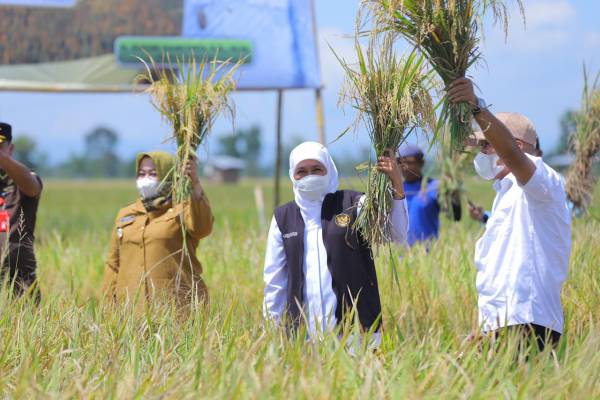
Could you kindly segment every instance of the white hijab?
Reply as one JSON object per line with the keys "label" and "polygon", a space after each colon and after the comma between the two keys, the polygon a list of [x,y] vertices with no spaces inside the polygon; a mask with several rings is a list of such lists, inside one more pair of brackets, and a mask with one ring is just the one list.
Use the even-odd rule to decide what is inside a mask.
{"label": "white hijab", "polygon": [[[299,163],[305,160],[317,160],[326,168],[329,179],[329,183],[326,194],[336,192],[339,184],[338,179],[338,172],[334,162],[329,153],[326,147],[319,143],[315,142],[304,142],[293,149],[288,160],[290,165],[289,174],[293,184],[295,180],[294,177],[295,171]],[[303,197],[300,191],[298,191],[294,184],[293,188],[296,202],[300,209],[305,222],[314,218],[320,218],[320,213],[324,196],[320,200],[316,201],[309,200]]]}

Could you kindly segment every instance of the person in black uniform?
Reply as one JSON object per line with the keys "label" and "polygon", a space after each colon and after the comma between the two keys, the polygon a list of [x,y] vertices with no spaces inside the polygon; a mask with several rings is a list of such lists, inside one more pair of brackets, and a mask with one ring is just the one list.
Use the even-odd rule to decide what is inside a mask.
{"label": "person in black uniform", "polygon": [[[12,142],[12,126],[6,123],[0,123],[0,195],[3,211],[2,218],[9,221],[0,221],[0,226],[2,231],[0,259],[2,266],[2,277],[5,284],[12,288],[14,294],[18,296],[35,287],[37,267],[34,248],[34,234],[37,211],[42,191],[42,180],[26,166],[13,158],[14,146]],[[35,298],[39,302],[39,291],[35,289]]]}
{"label": "person in black uniform", "polygon": [[[379,341],[381,318],[381,306],[376,273],[371,248],[361,235],[352,228],[364,200],[364,194],[348,190],[338,190],[338,175],[336,167],[327,150],[323,145],[313,142],[305,142],[294,149],[290,155],[290,178],[293,184],[295,200],[276,209],[269,230],[264,271],[265,290],[264,299],[264,310],[266,318],[278,324],[285,322],[295,327],[302,323],[306,324],[311,337],[318,337],[332,330],[345,319],[355,303],[362,330],[375,332],[375,346]],[[390,157],[380,157],[377,166],[378,170],[388,175],[393,185],[395,201],[391,215],[393,230],[393,242],[406,243],[408,218],[401,171],[391,150]]]}

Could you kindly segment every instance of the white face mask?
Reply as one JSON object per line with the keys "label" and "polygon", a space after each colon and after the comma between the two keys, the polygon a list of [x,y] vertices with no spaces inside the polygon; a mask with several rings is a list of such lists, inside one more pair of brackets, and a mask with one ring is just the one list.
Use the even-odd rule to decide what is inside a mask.
{"label": "white face mask", "polygon": [[316,201],[321,200],[322,196],[326,194],[330,179],[328,175],[323,176],[317,175],[309,175],[299,180],[294,180],[294,186],[301,194],[305,199],[312,201]]}
{"label": "white face mask", "polygon": [[157,179],[153,178],[141,178],[136,180],[136,185],[140,196],[144,199],[152,198],[158,195],[160,183]]}
{"label": "white face mask", "polygon": [[501,158],[496,154],[486,154],[479,152],[474,160],[474,165],[475,169],[479,176],[486,180],[493,180],[497,175],[503,171],[504,167],[505,166],[497,165],[498,160]]}

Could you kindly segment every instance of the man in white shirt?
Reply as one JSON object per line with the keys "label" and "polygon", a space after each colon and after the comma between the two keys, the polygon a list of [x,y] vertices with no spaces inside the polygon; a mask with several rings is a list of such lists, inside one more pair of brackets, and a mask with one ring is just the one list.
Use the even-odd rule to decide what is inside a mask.
{"label": "man in white shirt", "polygon": [[454,82],[447,91],[452,103],[467,102],[473,105],[472,111],[475,119],[482,131],[475,134],[481,150],[474,161],[476,170],[482,178],[495,181],[494,188],[497,193],[485,232],[476,244],[475,263],[478,270],[476,283],[478,292],[479,320],[483,332],[497,333],[502,328],[507,327],[535,337],[538,346],[542,351],[546,344],[556,345],[562,334],[564,321],[560,297],[562,285],[567,276],[571,242],[571,223],[563,181],[559,174],[543,162],[541,158],[535,157],[537,134],[533,125],[526,117],[515,113],[500,113],[495,116],[486,108],[483,100],[475,96],[472,81],[462,78]]}

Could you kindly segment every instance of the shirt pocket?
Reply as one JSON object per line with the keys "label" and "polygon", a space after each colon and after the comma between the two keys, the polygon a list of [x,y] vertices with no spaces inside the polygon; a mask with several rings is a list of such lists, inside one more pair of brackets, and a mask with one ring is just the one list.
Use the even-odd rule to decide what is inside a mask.
{"label": "shirt pocket", "polygon": [[137,218],[133,218],[119,222],[116,229],[117,231],[117,236],[119,240],[119,243],[123,244],[130,243],[137,244],[141,243],[143,230],[143,225],[141,225]]}
{"label": "shirt pocket", "polygon": [[148,233],[148,239],[153,240],[176,240],[181,241],[183,236],[183,226],[181,223],[181,218],[183,218],[183,214],[172,211],[169,211],[164,215],[152,221],[152,229]]}

